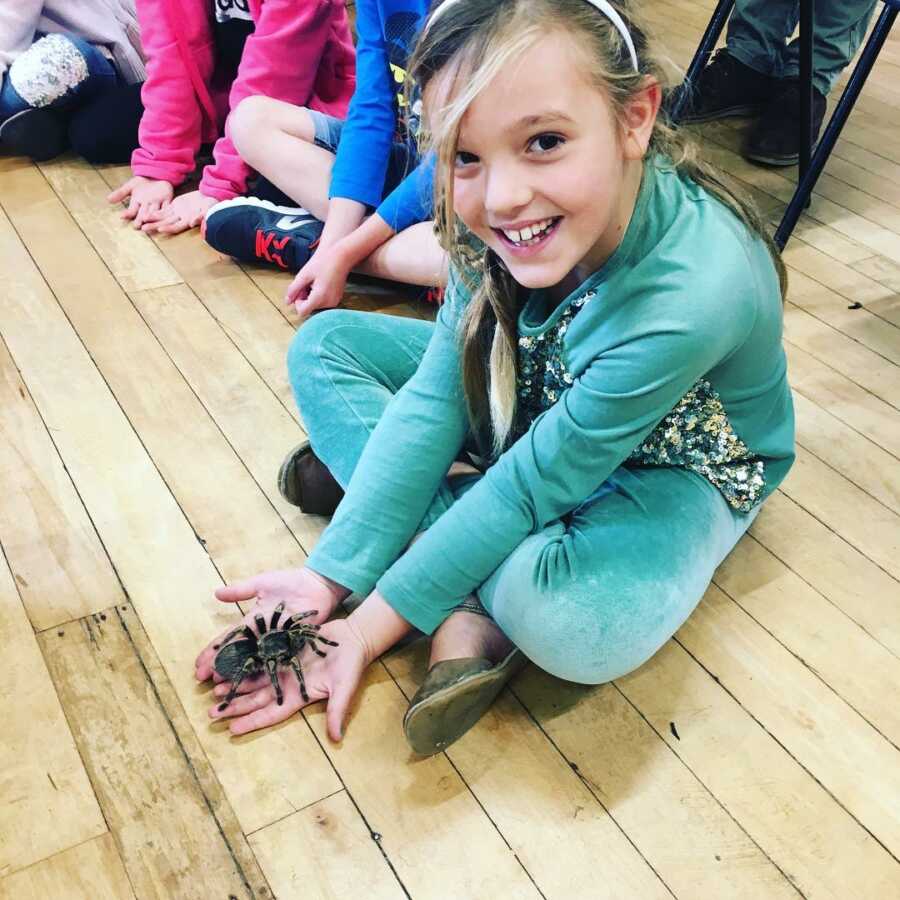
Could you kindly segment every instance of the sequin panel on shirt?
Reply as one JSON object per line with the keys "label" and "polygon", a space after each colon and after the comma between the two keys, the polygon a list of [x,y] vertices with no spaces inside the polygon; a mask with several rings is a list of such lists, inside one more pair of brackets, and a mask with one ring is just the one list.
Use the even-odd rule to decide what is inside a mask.
{"label": "sequin panel on shirt", "polygon": [[[630,455],[626,463],[643,466],[678,466],[697,472],[717,488],[732,507],[742,512],[748,512],[760,502],[765,485],[764,463],[754,456],[733,430],[719,396],[707,380],[703,379],[695,384],[673,409]],[[596,294],[591,291],[573,301],[553,327],[538,335],[518,337],[517,419],[515,437],[523,435],[534,419],[558,401],[563,392],[573,384],[574,378],[565,365],[564,339],[573,318]]]}
{"label": "sequin panel on shirt", "polygon": [[748,512],[760,502],[765,485],[764,463],[753,455],[733,430],[719,396],[708,381],[700,380],[637,448],[631,454],[628,461],[639,465],[680,466],[696,472],[706,478],[720,491],[731,506],[742,512]]}
{"label": "sequin panel on shirt", "polygon": [[574,317],[595,295],[595,291],[589,291],[583,295],[573,300],[554,325],[541,334],[530,336],[520,336],[518,342],[517,414],[517,433],[524,433],[536,417],[557,402],[562,392],[572,385],[574,379],[564,363],[563,346],[565,335]]}

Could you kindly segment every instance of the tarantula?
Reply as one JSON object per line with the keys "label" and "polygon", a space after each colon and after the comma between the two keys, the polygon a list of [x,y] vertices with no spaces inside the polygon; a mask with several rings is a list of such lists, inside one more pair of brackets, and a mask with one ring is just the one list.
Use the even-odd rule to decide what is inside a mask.
{"label": "tarantula", "polygon": [[[284,610],[283,601],[274,608],[268,627],[262,614],[254,615],[257,633],[246,624],[234,629],[216,647],[217,651],[214,663],[215,670],[224,680],[233,682],[229,692],[218,708],[221,713],[232,701],[245,677],[259,675],[264,669],[269,675],[278,705],[283,704],[283,693],[277,674],[279,666],[291,666],[298,679],[302,698],[305,703],[309,702],[302,668],[296,656],[305,645],[320,657],[328,655],[316,646],[317,641],[335,648],[338,644],[319,635],[320,625],[301,624],[303,620],[317,614],[317,609],[289,616],[279,628],[279,622]],[[233,640],[237,635],[242,635],[241,639]]]}

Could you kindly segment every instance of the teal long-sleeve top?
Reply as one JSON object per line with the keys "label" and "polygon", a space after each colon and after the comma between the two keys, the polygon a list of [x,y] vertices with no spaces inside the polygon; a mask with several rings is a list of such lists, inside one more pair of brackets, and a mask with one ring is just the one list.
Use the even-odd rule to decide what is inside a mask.
{"label": "teal long-sleeve top", "polygon": [[647,163],[634,212],[622,242],[609,261],[555,307],[542,290],[528,295],[519,316],[518,409],[523,433],[411,548],[407,549],[453,461],[466,439],[470,426],[461,382],[458,326],[470,296],[456,272],[419,369],[393,399],[366,446],[341,505],[307,565],[364,596],[375,587],[398,612],[419,629],[429,634],[529,536],[574,509],[620,466],[672,465],[688,468],[710,480],[739,514],[753,509],[778,485],[794,460],[793,414],[782,344],[782,304],[777,276],[767,247],[720,202],[658,158]]}

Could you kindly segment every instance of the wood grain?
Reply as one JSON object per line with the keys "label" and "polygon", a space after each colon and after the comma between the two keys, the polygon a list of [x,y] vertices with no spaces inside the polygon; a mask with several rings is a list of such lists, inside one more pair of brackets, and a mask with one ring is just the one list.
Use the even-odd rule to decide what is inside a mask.
{"label": "wood grain", "polygon": [[106,827],[86,772],[78,753],[49,674],[4,560],[0,556],[0,647],[4,648],[3,686],[0,692],[0,716],[4,723],[3,738],[0,742],[0,878],[106,832]]}

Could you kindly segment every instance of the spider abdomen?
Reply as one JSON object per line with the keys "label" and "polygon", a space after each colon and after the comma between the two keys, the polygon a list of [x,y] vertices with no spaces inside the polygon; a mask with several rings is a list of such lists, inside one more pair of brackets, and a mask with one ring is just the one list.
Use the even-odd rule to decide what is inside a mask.
{"label": "spider abdomen", "polygon": [[243,669],[249,658],[258,657],[259,652],[257,642],[247,639],[238,640],[221,647],[216,655],[214,663],[215,670],[225,681],[234,681]]}

